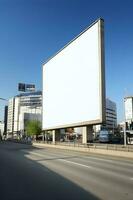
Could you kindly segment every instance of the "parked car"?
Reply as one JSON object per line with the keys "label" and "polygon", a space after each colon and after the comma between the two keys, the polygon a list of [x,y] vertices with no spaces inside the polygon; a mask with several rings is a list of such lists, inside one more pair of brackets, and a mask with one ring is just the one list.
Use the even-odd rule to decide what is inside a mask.
{"label": "parked car", "polygon": [[112,142],[112,133],[108,132],[110,131],[105,130],[101,130],[99,134],[99,142],[103,143],[107,143]]}

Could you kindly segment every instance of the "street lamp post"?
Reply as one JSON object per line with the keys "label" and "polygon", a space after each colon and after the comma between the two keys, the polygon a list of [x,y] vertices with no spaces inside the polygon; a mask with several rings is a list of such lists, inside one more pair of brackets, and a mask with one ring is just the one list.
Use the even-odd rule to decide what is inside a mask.
{"label": "street lamp post", "polygon": [[126,139],[126,116],[125,105],[126,99],[124,97],[124,146],[126,147],[127,144]]}
{"label": "street lamp post", "polygon": [[[0,97],[0,100],[5,101],[9,101],[7,99],[3,98]],[[5,131],[5,118],[4,120],[4,133]]]}

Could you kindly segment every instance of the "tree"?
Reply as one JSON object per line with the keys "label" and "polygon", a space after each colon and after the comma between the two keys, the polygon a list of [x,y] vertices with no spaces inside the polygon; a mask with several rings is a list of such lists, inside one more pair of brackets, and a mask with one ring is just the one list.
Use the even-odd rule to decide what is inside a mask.
{"label": "tree", "polygon": [[36,136],[40,134],[41,132],[41,125],[40,121],[35,120],[32,120],[28,121],[26,125],[26,129],[25,129],[28,136],[31,136],[36,135]]}

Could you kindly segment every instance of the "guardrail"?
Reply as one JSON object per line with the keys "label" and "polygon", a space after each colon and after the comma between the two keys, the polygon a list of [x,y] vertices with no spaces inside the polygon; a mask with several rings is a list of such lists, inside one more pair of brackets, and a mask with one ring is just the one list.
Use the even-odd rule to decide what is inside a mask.
{"label": "guardrail", "polygon": [[132,152],[133,152],[133,145],[126,145],[126,146],[119,144],[112,144],[96,143],[91,143],[83,144],[79,142],[75,141],[77,142],[69,142],[71,141],[65,142],[61,142],[57,141],[54,143],[51,141],[37,141],[39,140],[35,141],[36,140],[32,141],[29,141],[25,139],[18,140],[16,139],[11,139],[7,141],[10,141],[23,144],[32,144],[32,142],[40,143],[45,144],[57,145],[64,146],[77,147],[84,148],[99,149],[108,150],[117,151]]}
{"label": "guardrail", "polygon": [[101,149],[108,150],[117,151],[132,152],[133,152],[133,145],[126,145],[126,146],[119,144],[112,144],[96,143],[90,143],[84,144],[77,142],[60,142],[56,141],[54,144],[52,141],[36,141],[36,143],[41,143],[55,145],[65,146],[76,147],[86,148]]}

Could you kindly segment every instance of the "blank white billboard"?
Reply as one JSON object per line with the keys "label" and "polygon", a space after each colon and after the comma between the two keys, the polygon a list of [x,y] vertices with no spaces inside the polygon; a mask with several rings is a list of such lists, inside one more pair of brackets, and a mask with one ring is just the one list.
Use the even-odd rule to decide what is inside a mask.
{"label": "blank white billboard", "polygon": [[103,39],[103,20],[99,19],[72,41],[62,49],[54,56],[47,61],[43,66],[43,121],[42,125],[44,130],[48,130],[53,129],[79,126],[93,124],[98,124],[103,122],[105,118],[105,91],[104,68],[104,62]]}

